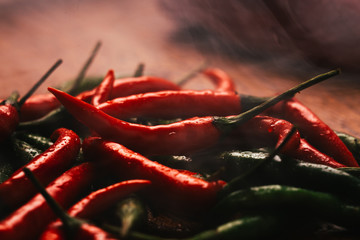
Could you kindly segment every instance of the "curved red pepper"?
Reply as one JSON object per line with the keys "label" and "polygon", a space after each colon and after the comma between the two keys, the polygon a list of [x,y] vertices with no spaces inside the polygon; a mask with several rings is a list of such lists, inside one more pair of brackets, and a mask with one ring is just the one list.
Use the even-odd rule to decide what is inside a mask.
{"label": "curved red pepper", "polygon": [[[52,134],[51,139],[56,142],[51,147],[24,166],[30,169],[43,184],[47,184],[54,179],[54,178],[62,173],[72,165],[80,149],[80,139],[73,131],[62,128],[57,130]],[[1,208],[8,211],[19,206],[33,196],[37,192],[36,190],[26,177],[21,168],[16,171],[12,176],[0,185],[0,198]]]}
{"label": "curved red pepper", "polygon": [[197,116],[223,116],[239,114],[241,110],[240,97],[235,94],[226,92],[200,91],[181,90],[179,91],[163,91],[140,94],[133,95],[126,97],[118,98],[104,103],[97,106],[98,109],[116,118],[125,119],[133,117],[149,117],[166,119],[185,118]]}
{"label": "curved red pepper", "polygon": [[226,184],[222,181],[218,181],[210,182],[185,174],[180,171],[173,169],[150,160],[140,154],[136,153],[117,143],[108,141],[93,137],[84,140],[83,147],[85,156],[88,156],[88,159],[96,161],[102,164],[104,168],[118,176],[126,178],[136,178],[147,179],[151,181],[151,185],[147,188],[148,192],[147,197],[155,199],[155,203],[161,206],[167,206],[171,209],[177,211],[183,211],[192,213],[206,211],[216,200],[217,192]]}
{"label": "curved red pepper", "polygon": [[[128,96],[134,94],[167,90],[180,90],[180,87],[173,83],[167,80],[160,78],[148,76],[144,76],[140,77],[118,79],[115,79],[111,94],[109,99],[120,97]],[[30,121],[42,117],[51,111],[55,109],[61,105],[55,97],[51,94],[44,94],[42,95],[34,95],[29,98],[22,106],[20,110],[21,111],[20,122]],[[83,100],[87,102],[90,102],[96,92],[96,88],[89,91],[85,91],[77,96],[78,98]]]}
{"label": "curved red pepper", "polygon": [[266,111],[266,114],[274,115],[287,120],[296,125],[299,130],[305,139],[310,143],[321,151],[325,153],[344,165],[351,167],[359,167],[358,163],[345,145],[339,138],[334,131],[317,116],[308,108],[294,98],[280,102]]}
{"label": "curved red pepper", "polygon": [[108,100],[110,97],[112,91],[113,85],[115,78],[114,72],[113,70],[109,70],[107,74],[101,84],[96,88],[95,93],[91,101],[92,105],[96,106]]}
{"label": "curved red pepper", "polygon": [[209,69],[205,69],[202,73],[211,79],[215,85],[215,87],[214,91],[224,92],[228,92],[235,93],[236,91],[236,87],[233,81],[227,73],[222,70],[218,68],[207,68]]}
{"label": "curved red pepper", "polygon": [[[5,240],[13,240],[34,239],[38,238],[41,233],[50,222],[55,219],[55,214],[54,214],[41,194],[37,194],[25,204],[19,208],[6,218],[0,221],[0,239]],[[98,175],[97,167],[89,163],[85,163],[72,168],[61,175],[46,187],[47,192],[63,207],[67,208],[77,200],[89,185],[89,184],[95,180]]]}
{"label": "curved red pepper", "polygon": [[[151,184],[150,180],[140,180],[136,179],[134,180],[130,180],[117,183],[102,189],[97,190],[81,200],[74,205],[67,211],[69,216],[84,219],[90,219],[96,216],[115,204],[123,198],[127,196],[132,193],[136,192]],[[41,235],[40,239],[64,239],[63,233],[61,229],[62,224],[60,220],[59,220],[49,225],[47,229]],[[81,232],[85,229],[81,226]],[[78,239],[78,236],[74,236],[74,239]],[[99,234],[103,233],[101,230]]]}

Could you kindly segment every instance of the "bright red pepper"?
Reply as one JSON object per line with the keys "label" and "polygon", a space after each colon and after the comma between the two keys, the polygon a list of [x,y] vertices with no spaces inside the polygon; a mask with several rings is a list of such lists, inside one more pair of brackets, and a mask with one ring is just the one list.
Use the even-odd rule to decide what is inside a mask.
{"label": "bright red pepper", "polygon": [[[51,138],[55,142],[51,147],[24,166],[30,169],[43,184],[47,184],[73,164],[75,159],[78,154],[80,147],[80,138],[72,131],[64,128],[56,130],[52,135]],[[8,211],[18,207],[33,196],[37,192],[32,183],[28,181],[21,168],[16,171],[12,176],[0,185],[0,201],[2,210]]]}
{"label": "bright red pepper", "polygon": [[136,178],[147,179],[151,181],[151,185],[147,189],[146,197],[156,200],[154,202],[160,206],[167,206],[171,209],[177,211],[185,211],[189,213],[201,212],[208,209],[216,200],[217,192],[226,184],[222,181],[218,181],[210,182],[185,174],[180,171],[173,169],[150,160],[140,154],[136,153],[117,143],[103,140],[99,138],[89,138],[84,140],[83,147],[84,153],[87,159],[98,162],[103,165],[103,168],[113,173],[117,176],[127,178]]}
{"label": "bright red pepper", "polygon": [[208,90],[201,91],[180,90],[182,91],[163,91],[132,95],[127,97],[118,98],[104,103],[97,106],[98,109],[116,118],[125,119],[133,117],[149,117],[166,119],[185,118],[197,116],[223,116],[239,114],[241,110],[240,97],[236,94],[225,92],[216,92]]}
{"label": "bright red pepper", "polygon": [[[37,239],[46,226],[53,220],[55,219],[55,214],[54,214],[41,194],[37,194],[26,203],[0,222],[0,239],[5,240],[10,240]],[[47,192],[63,207],[66,208],[75,202],[87,188],[99,175],[97,171],[97,167],[90,163],[85,163],[72,168],[61,175],[46,187]]]}
{"label": "bright red pepper", "polygon": [[168,154],[177,155],[186,154],[215,144],[223,133],[236,127],[262,112],[269,107],[284,99],[291,97],[298,92],[304,89],[339,73],[338,69],[313,78],[269,100],[257,107],[237,116],[225,117],[198,117],[189,119],[166,125],[147,126],[129,123],[110,116],[95,107],[56,89],[48,88],[74,117],[101,136],[107,139],[121,143],[130,148],[143,154]]}
{"label": "bright red pepper", "polygon": [[325,153],[344,165],[351,167],[359,167],[358,163],[345,145],[331,128],[326,124],[308,108],[294,98],[280,102],[269,109],[264,113],[267,114],[285,119],[296,125],[303,137],[310,143],[321,151]]}
{"label": "bright red pepper", "polygon": [[113,70],[109,70],[107,74],[101,84],[96,88],[94,96],[92,98],[92,102],[91,100],[92,105],[96,106],[108,100],[110,97],[112,91],[113,85],[115,78],[114,72]]}

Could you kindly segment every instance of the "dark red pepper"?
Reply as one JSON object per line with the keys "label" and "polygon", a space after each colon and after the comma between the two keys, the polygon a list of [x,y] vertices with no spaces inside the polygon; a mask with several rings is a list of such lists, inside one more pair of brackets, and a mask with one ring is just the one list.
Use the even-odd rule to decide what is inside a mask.
{"label": "dark red pepper", "polygon": [[[43,184],[47,184],[71,166],[79,152],[80,146],[80,138],[72,131],[64,128],[56,130],[52,135],[51,138],[55,143],[48,149],[24,166],[30,169]],[[12,210],[31,198],[37,192],[32,183],[28,181],[21,168],[16,171],[12,176],[0,185],[0,202],[1,210],[6,211]]]}

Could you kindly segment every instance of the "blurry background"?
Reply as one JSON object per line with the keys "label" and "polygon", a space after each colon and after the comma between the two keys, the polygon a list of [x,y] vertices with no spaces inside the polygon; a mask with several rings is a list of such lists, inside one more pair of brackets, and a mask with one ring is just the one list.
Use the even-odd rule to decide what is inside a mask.
{"label": "blurry background", "polygon": [[[90,0],[31,0],[0,0],[0,97],[4,98],[16,89],[23,94],[59,57],[65,61],[38,91],[44,93],[48,84],[52,86],[75,77],[98,40],[102,41],[102,46],[87,75],[104,76],[109,68],[114,69],[118,76],[131,74],[140,62],[145,63],[145,74],[158,76],[176,81],[206,61],[213,67],[221,68],[234,78],[240,93],[268,96],[285,90],[304,80],[337,67],[343,68],[343,74],[300,93],[297,97],[333,128],[360,136],[360,92],[359,67],[360,49],[358,45],[360,38],[359,20],[360,4],[354,0],[337,1],[333,0],[321,1],[299,0],[295,1],[229,0],[224,1],[208,0],[142,0],[123,1],[107,0],[100,1]],[[185,87],[199,89],[212,87],[208,82],[199,76]]]}

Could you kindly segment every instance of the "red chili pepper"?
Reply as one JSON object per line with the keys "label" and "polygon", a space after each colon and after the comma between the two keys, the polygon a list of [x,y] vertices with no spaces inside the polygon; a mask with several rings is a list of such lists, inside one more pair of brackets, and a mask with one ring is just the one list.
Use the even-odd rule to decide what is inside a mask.
{"label": "red chili pepper", "polygon": [[[41,194],[37,194],[25,204],[19,208],[6,218],[0,221],[0,239],[5,240],[9,239],[10,240],[36,239],[50,222],[55,219],[55,214],[54,214]],[[77,200],[89,185],[92,182],[96,179],[99,174],[97,171],[97,167],[89,163],[85,163],[72,168],[61,175],[46,187],[47,192],[63,207],[67,208]]]}
{"label": "red chili pepper", "polygon": [[19,121],[19,117],[18,110],[15,103],[16,103],[18,97],[18,93],[14,93],[8,100],[3,101],[3,104],[0,105],[0,143],[7,139],[15,130],[18,125]]}
{"label": "red chili pepper", "polygon": [[304,89],[339,73],[339,71],[335,70],[309,80],[269,100],[257,107],[237,116],[227,117],[198,117],[189,119],[166,125],[147,126],[129,123],[110,116],[99,110],[95,107],[56,89],[48,88],[75,118],[104,138],[118,142],[134,150],[143,154],[168,154],[177,155],[186,154],[215,144],[226,130],[233,129],[243,123],[262,112],[269,107],[284,99],[291,97],[298,92]]}
{"label": "red chili pepper", "polygon": [[216,68],[208,68],[203,71],[203,75],[204,74],[210,78],[214,83],[215,85],[215,91],[226,92],[232,92],[232,93],[236,92],[236,88],[234,83],[233,81],[227,73],[220,69]]}
{"label": "red chili pepper", "polygon": [[[293,127],[293,124],[285,120],[267,116],[257,116],[240,126],[235,132],[236,136],[240,136],[247,144],[253,147],[262,147],[266,146],[277,147],[273,144],[280,144]],[[299,132],[296,132],[291,139],[282,150],[281,153],[307,162],[316,163],[326,165],[335,168],[343,167],[346,165],[339,163],[332,158],[316,149],[305,140],[301,138]]]}
{"label": "red chili pepper", "polygon": [[360,167],[350,151],[331,128],[326,124],[308,108],[296,99],[293,98],[288,100],[283,101],[268,109],[265,113],[288,120],[297,127],[304,138],[310,143],[322,152],[325,153],[344,165],[351,167]]}
{"label": "red chili pepper", "polygon": [[127,97],[118,98],[104,103],[97,106],[98,109],[114,117],[124,119],[135,117],[149,117],[166,119],[183,118],[198,116],[223,116],[239,114],[241,110],[240,97],[235,94],[226,92],[202,91],[192,91],[188,90],[174,91],[163,91],[132,95]]}
{"label": "red chili pepper", "polygon": [[95,93],[92,99],[92,105],[96,106],[108,100],[110,97],[112,91],[113,85],[115,79],[114,72],[113,70],[109,70],[107,74],[101,84],[96,88]]}
{"label": "red chili pepper", "polygon": [[[67,211],[69,216],[78,218],[83,219],[90,219],[98,215],[104,211],[111,206],[115,204],[123,198],[146,187],[152,183],[148,180],[137,180],[130,180],[117,183],[102,189],[96,191],[84,198],[74,205]],[[63,234],[61,228],[61,221],[59,220],[49,225],[47,229],[41,235],[40,239],[63,239]],[[78,236],[74,236],[75,239],[78,239]],[[81,229],[81,233],[82,231],[85,229]],[[104,233],[101,230],[100,233]]]}
{"label": "red chili pepper", "polygon": [[15,130],[19,123],[19,118],[20,120],[21,114],[19,117],[19,110],[33,93],[48,77],[62,62],[62,60],[58,60],[44,75],[40,80],[38,80],[30,90],[18,101],[19,94],[16,92],[6,100],[0,103],[0,143],[10,136]]}
{"label": "red chili pepper", "polygon": [[104,169],[108,169],[108,171],[112,171],[115,175],[127,178],[139,178],[151,180],[151,184],[147,189],[150,193],[146,195],[150,198],[155,198],[157,204],[168,206],[177,211],[200,212],[208,209],[211,205],[215,203],[217,192],[226,184],[222,181],[218,181],[210,182],[185,174],[180,171],[173,169],[150,160],[143,156],[130,150],[123,146],[117,143],[108,141],[93,137],[84,140],[83,146],[84,154],[91,160],[99,162],[103,165]]}
{"label": "red chili pepper", "polygon": [[[47,184],[73,164],[80,148],[80,139],[73,131],[61,128],[57,130],[52,134],[51,139],[56,142],[51,147],[24,166],[30,169],[43,184]],[[8,211],[18,207],[33,196],[37,192],[36,190],[23,173],[21,168],[16,171],[12,176],[0,185],[0,194],[1,210],[5,210]]]}

